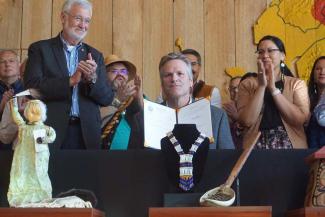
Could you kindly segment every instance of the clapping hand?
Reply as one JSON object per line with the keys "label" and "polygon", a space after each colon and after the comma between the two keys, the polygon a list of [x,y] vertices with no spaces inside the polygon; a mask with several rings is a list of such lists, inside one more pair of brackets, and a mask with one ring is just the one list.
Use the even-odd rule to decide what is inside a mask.
{"label": "clapping hand", "polygon": [[223,109],[225,110],[232,121],[237,121],[238,119],[238,112],[234,101],[230,101],[230,102],[223,104]]}
{"label": "clapping hand", "polygon": [[141,80],[141,79],[139,75],[136,75],[134,80],[134,84],[136,87],[136,93],[134,95],[135,99],[136,98],[142,99],[142,90],[141,83],[142,85]]}
{"label": "clapping hand", "polygon": [[80,71],[82,76],[82,79],[86,82],[93,82],[96,80],[97,76],[96,72],[97,66],[96,62],[93,59],[91,53],[88,53],[88,57],[86,61],[80,61],[77,68],[77,71]]}
{"label": "clapping hand", "polygon": [[4,103],[2,104],[6,104],[14,95],[14,90],[12,89],[7,90],[9,91],[5,91],[2,97],[1,104]]}
{"label": "clapping hand", "polygon": [[274,66],[272,62],[270,61],[264,61],[264,62],[260,59],[259,58],[257,63],[258,67],[258,72],[257,76],[258,78],[258,82],[260,86],[267,87],[271,92],[276,88],[275,85],[275,77]]}
{"label": "clapping hand", "polygon": [[133,80],[127,82],[125,81],[122,82],[117,84],[117,88],[116,97],[117,97],[119,101],[123,102],[129,98],[131,96],[135,96],[133,95],[137,93],[137,86],[135,85]]}
{"label": "clapping hand", "polygon": [[257,75],[258,81],[259,86],[266,87],[267,85],[267,81],[266,74],[265,70],[264,65],[261,59],[258,59],[257,61],[258,71]]}

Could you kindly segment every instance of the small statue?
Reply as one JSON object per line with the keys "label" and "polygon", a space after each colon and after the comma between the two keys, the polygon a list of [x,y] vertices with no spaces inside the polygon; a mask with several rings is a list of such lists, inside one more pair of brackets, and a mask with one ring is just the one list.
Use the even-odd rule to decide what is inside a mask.
{"label": "small statue", "polygon": [[26,123],[18,111],[17,97],[10,100],[10,105],[12,117],[14,121],[18,126],[18,141],[14,151],[13,159],[10,174],[10,180],[9,189],[7,194],[9,205],[12,207],[28,206],[29,203],[36,203],[53,198],[52,197],[52,186],[48,174],[49,152],[48,143],[51,143],[55,140],[56,134],[53,128],[45,125],[43,123],[46,119],[46,106],[41,100],[32,100],[28,101],[24,110],[24,115],[27,121]]}

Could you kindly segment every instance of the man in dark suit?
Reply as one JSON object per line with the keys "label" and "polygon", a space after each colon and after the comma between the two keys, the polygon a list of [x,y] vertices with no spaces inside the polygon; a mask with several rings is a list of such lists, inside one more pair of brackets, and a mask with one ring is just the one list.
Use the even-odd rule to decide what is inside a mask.
{"label": "man in dark suit", "polygon": [[86,0],[67,0],[63,6],[61,14],[61,20],[63,28],[60,34],[54,38],[33,43],[29,48],[28,53],[28,59],[24,76],[24,81],[27,88],[34,88],[39,89],[44,101],[47,105],[48,111],[47,110],[48,118],[46,124],[53,127],[56,130],[57,138],[52,148],[59,149],[99,149],[101,144],[100,137],[101,133],[100,126],[101,120],[99,110],[99,106],[106,106],[111,103],[113,96],[112,90],[108,85],[107,79],[105,73],[105,67],[102,54],[92,47],[82,42],[88,31],[92,14],[92,5]]}
{"label": "man in dark suit", "polygon": [[[178,53],[170,53],[170,54],[163,56],[160,61],[159,67],[161,83],[162,89],[166,96],[166,100],[163,104],[174,109],[178,109],[191,103],[194,101],[191,92],[193,88],[193,76],[190,62],[186,56],[182,54]],[[214,142],[210,145],[210,149],[234,149],[234,146],[231,135],[227,116],[226,112],[221,109],[214,106],[210,106],[211,112],[211,120]]]}

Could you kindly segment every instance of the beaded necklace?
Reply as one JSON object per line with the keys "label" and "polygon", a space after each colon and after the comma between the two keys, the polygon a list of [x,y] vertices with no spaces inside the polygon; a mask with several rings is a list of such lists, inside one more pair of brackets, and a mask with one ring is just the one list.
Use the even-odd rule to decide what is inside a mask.
{"label": "beaded necklace", "polygon": [[170,141],[173,145],[180,158],[179,165],[179,187],[185,191],[187,191],[191,189],[194,185],[193,178],[193,157],[197,150],[204,140],[205,139],[205,135],[201,133],[200,134],[196,140],[192,145],[188,153],[185,153],[181,146],[175,137],[172,132],[168,132],[167,135]]}

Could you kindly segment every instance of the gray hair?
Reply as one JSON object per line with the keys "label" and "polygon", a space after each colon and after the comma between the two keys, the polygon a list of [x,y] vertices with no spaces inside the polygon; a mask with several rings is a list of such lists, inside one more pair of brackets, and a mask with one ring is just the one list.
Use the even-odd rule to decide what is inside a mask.
{"label": "gray hair", "polygon": [[185,55],[181,53],[172,52],[162,57],[160,61],[159,66],[160,78],[162,78],[162,73],[163,75],[162,69],[164,65],[168,62],[172,60],[180,60],[184,62],[186,66],[186,72],[191,80],[193,80],[193,75],[191,65],[191,63]]}
{"label": "gray hair", "polygon": [[16,51],[9,49],[1,49],[0,52],[0,57],[5,53],[11,53],[16,56],[18,63],[20,60],[20,58]]}
{"label": "gray hair", "polygon": [[62,7],[62,12],[66,12],[69,13],[71,9],[72,6],[75,5],[80,5],[81,7],[86,9],[89,10],[90,14],[92,14],[92,4],[87,0],[66,0]]}

